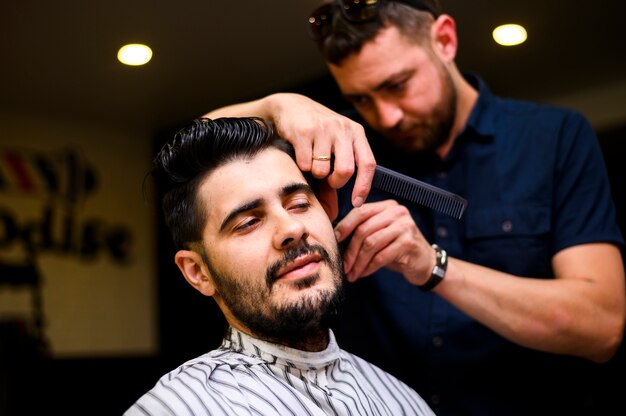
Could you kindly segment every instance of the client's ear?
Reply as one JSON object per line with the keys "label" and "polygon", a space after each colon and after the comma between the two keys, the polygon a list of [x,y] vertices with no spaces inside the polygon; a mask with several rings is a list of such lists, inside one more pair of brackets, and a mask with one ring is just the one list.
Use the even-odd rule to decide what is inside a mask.
{"label": "client's ear", "polygon": [[338,216],[339,212],[337,190],[330,185],[327,178],[320,179],[313,177],[310,172],[303,172],[306,181],[313,189],[316,197],[322,206],[331,221],[335,220]]}
{"label": "client's ear", "polygon": [[187,281],[197,290],[206,296],[213,296],[215,292],[215,287],[207,267],[204,263],[200,254],[190,250],[179,250],[175,256],[175,262]]}

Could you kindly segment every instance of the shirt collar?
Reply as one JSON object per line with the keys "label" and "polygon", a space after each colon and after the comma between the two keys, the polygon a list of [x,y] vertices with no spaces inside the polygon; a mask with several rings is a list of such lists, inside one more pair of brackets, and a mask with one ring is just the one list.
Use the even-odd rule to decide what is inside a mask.
{"label": "shirt collar", "polygon": [[246,334],[230,326],[222,344],[222,348],[233,350],[248,356],[260,359],[271,364],[282,364],[304,370],[308,370],[326,367],[338,359],[340,354],[340,350],[332,330],[329,330],[329,344],[325,350],[318,352],[308,352],[261,340]]}
{"label": "shirt collar", "polygon": [[483,80],[478,75],[471,73],[463,73],[464,77],[472,86],[478,90],[478,98],[471,112],[465,127],[464,132],[468,130],[472,130],[480,136],[487,137],[492,137],[495,132],[495,122],[494,118],[495,114],[491,109],[497,97],[493,95]]}

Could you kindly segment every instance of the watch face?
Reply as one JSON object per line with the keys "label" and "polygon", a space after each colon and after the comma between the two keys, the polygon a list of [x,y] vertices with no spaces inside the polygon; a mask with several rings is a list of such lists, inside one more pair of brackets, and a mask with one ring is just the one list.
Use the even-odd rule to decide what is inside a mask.
{"label": "watch face", "polygon": [[432,275],[438,276],[439,278],[443,278],[445,274],[445,270],[440,267],[436,266],[433,268]]}

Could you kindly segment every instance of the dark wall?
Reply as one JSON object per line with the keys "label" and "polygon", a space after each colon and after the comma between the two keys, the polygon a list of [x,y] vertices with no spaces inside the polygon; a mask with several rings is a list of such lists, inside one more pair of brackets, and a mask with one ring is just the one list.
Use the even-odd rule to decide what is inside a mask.
{"label": "dark wall", "polygon": [[624,235],[626,235],[626,168],[624,160],[624,147],[626,144],[626,125],[609,129],[598,132],[599,141],[603,152],[608,173],[610,179],[613,196],[617,209],[617,215],[619,224]]}
{"label": "dark wall", "polygon": [[[617,217],[623,236],[626,236],[626,167],[623,149],[626,142],[626,125],[598,132],[599,141],[603,152],[611,186],[613,197],[616,205]],[[626,402],[624,398],[623,383],[619,381],[626,373],[626,341],[623,341],[619,351],[608,363],[603,364],[604,376],[597,384],[600,401],[600,410],[603,410],[602,414],[626,414]],[[626,265],[626,250],[622,250],[622,257]]]}

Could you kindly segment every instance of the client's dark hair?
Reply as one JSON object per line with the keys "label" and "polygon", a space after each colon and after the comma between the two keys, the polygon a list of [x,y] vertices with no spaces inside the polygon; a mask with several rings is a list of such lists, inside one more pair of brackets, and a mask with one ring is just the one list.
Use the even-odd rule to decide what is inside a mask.
{"label": "client's dark hair", "polygon": [[295,160],[295,156],[292,146],[283,139],[276,135],[270,123],[260,118],[250,117],[248,118],[221,118],[213,120],[206,118],[196,119],[176,132],[173,138],[166,143],[155,158],[152,173],[163,196],[162,205],[166,223],[171,233],[177,249],[189,248],[189,243],[201,241],[206,219],[206,213],[202,205],[198,203],[198,188],[207,174],[226,163],[238,159],[247,159],[270,147],[278,148],[288,154]]}

